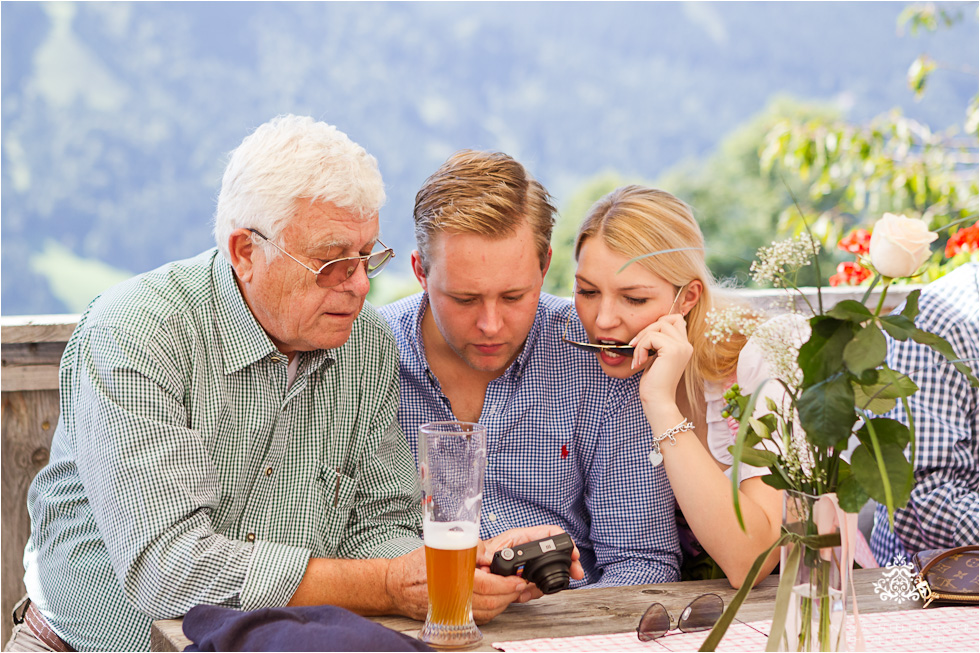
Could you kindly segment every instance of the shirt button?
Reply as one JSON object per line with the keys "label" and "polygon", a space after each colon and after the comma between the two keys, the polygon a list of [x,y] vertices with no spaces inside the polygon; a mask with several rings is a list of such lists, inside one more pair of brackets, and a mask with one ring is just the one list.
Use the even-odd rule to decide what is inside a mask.
{"label": "shirt button", "polygon": [[254,542],[255,540],[255,534],[253,533],[248,533],[246,537],[246,541],[250,542]]}
{"label": "shirt button", "polygon": [[274,468],[270,467],[265,470],[265,474],[266,476],[270,476],[273,472],[273,469]]}
{"label": "shirt button", "polygon": [[493,513],[488,513],[488,515],[487,516],[490,521],[496,521],[496,515]]}

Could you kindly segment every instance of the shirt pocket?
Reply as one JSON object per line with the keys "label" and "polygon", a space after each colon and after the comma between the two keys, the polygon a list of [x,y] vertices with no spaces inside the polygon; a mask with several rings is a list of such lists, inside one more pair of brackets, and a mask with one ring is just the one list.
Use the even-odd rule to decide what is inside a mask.
{"label": "shirt pocket", "polygon": [[340,546],[343,541],[351,519],[357,492],[357,480],[341,472],[336,468],[323,465],[320,470],[319,477],[322,512],[324,519],[322,533],[322,550],[316,553],[319,557],[336,557]]}

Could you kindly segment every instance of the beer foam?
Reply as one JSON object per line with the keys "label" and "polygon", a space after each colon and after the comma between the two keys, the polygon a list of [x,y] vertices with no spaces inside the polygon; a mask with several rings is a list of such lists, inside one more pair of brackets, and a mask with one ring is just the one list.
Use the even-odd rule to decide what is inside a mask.
{"label": "beer foam", "polygon": [[449,522],[439,522],[425,521],[423,525],[424,543],[431,548],[446,550],[458,550],[467,549],[477,546],[479,539],[479,530],[477,525],[470,522],[459,521]]}

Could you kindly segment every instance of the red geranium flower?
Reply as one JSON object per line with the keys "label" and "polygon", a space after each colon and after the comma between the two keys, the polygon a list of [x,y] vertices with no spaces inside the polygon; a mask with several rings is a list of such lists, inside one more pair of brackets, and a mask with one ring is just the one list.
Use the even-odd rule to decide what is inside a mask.
{"label": "red geranium flower", "polygon": [[962,252],[967,252],[976,251],[980,246],[980,223],[974,223],[973,225],[966,227],[960,229],[951,236],[947,242],[945,250],[945,257],[950,258]]}
{"label": "red geranium flower", "polygon": [[853,262],[841,262],[837,268],[837,273],[831,276],[829,280],[830,285],[834,287],[844,285],[859,285],[871,276],[871,271],[857,263]]}
{"label": "red geranium flower", "polygon": [[871,237],[870,232],[864,229],[858,229],[853,231],[848,235],[840,240],[838,244],[838,248],[857,255],[868,255]]}

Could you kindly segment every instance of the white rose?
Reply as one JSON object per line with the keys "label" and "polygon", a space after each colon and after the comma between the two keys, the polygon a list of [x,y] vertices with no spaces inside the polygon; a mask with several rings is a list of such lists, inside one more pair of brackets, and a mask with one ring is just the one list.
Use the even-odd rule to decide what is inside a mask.
{"label": "white rose", "polygon": [[925,223],[921,220],[885,213],[873,228],[870,243],[870,258],[875,269],[883,276],[895,278],[911,276],[917,272],[930,254],[930,244],[938,238],[937,234],[929,231]]}

